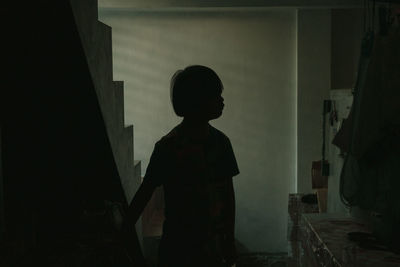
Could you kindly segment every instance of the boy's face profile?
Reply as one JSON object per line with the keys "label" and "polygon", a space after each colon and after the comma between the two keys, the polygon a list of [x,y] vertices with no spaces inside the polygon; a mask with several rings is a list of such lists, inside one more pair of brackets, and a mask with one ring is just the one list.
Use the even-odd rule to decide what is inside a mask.
{"label": "boy's face profile", "polygon": [[216,95],[209,97],[200,103],[198,104],[200,104],[198,108],[195,113],[194,117],[196,117],[202,120],[210,121],[219,118],[222,114],[222,113],[224,106],[224,99],[221,94],[223,94],[221,92]]}
{"label": "boy's face profile", "polygon": [[189,112],[186,117],[198,120],[207,121],[213,120],[219,118],[222,114],[222,113],[224,106],[224,99],[221,94],[223,94],[221,92],[216,95],[212,96],[211,96],[197,103],[197,108],[193,108],[192,112]]}
{"label": "boy's face profile", "polygon": [[207,100],[205,104],[205,108],[208,120],[211,120],[219,118],[222,114],[222,113],[224,106],[224,99],[221,94],[223,93],[219,93],[218,95],[214,96]]}

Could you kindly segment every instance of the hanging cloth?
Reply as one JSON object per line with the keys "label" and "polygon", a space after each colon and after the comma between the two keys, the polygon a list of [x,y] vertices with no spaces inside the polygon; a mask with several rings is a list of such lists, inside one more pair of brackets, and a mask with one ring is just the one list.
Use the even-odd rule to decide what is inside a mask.
{"label": "hanging cloth", "polygon": [[[384,150],[386,141],[391,140],[400,127],[400,54],[399,50],[400,44],[399,34],[392,34],[385,36],[378,36],[374,38],[365,38],[363,42],[374,40],[370,56],[363,50],[360,60],[360,64],[353,104],[349,120],[353,123],[347,126],[347,133],[350,137],[350,141],[347,154],[341,175],[341,197],[347,205],[354,205],[369,209],[376,205],[376,199],[381,195],[379,183],[379,179],[382,175],[379,162],[388,153]],[[367,47],[364,43],[363,48]]]}

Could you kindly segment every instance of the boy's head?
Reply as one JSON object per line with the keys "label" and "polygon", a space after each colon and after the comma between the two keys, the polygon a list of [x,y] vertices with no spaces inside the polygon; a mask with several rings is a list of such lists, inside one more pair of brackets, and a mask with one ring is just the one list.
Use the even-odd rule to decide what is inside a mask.
{"label": "boy's head", "polygon": [[178,70],[173,76],[171,80],[171,97],[173,108],[176,114],[181,117],[193,117],[210,120],[220,117],[224,105],[222,95],[223,85],[217,74],[211,69],[207,67],[199,65],[187,66],[184,70]]}

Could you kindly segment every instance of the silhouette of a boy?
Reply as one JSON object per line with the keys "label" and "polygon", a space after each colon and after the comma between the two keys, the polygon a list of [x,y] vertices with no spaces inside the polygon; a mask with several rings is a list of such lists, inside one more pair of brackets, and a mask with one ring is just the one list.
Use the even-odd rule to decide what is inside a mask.
{"label": "silhouette of a boy", "polygon": [[159,267],[232,266],[236,261],[236,251],[234,243],[235,201],[232,177],[239,173],[235,156],[229,138],[220,131],[210,125],[209,121],[220,117],[224,106],[222,94],[223,86],[221,81],[215,72],[208,67],[195,65],[176,72],[171,80],[171,98],[174,110],[177,115],[184,118],[182,122],[156,143],[142,184],[135,196],[128,211],[127,222],[134,225],[151,197],[155,188],[162,185],[164,189],[165,203],[165,220],[163,226],[163,234],[160,242],[158,263]]}

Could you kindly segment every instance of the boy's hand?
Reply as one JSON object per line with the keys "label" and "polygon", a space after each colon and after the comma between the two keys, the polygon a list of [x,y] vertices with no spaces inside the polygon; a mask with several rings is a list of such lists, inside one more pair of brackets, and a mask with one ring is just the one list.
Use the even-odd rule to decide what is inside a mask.
{"label": "boy's hand", "polygon": [[224,245],[224,252],[223,250],[225,260],[227,264],[227,266],[234,266],[236,265],[237,255],[236,248],[234,240],[225,240]]}
{"label": "boy's hand", "polygon": [[131,220],[129,218],[125,218],[124,223],[123,221],[121,232],[120,230],[120,235],[125,248],[127,254],[133,264],[139,266],[146,267],[148,266],[146,262],[146,260],[143,253],[142,252],[136,231],[135,224],[133,224]]}

